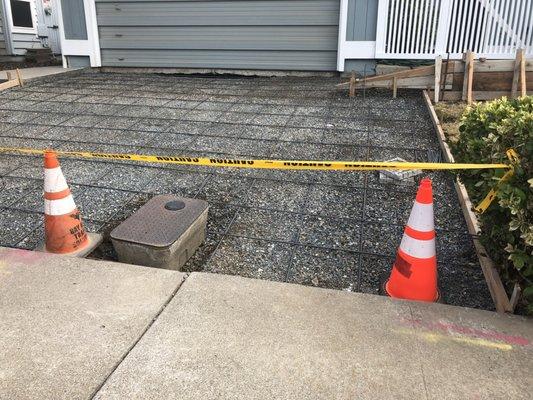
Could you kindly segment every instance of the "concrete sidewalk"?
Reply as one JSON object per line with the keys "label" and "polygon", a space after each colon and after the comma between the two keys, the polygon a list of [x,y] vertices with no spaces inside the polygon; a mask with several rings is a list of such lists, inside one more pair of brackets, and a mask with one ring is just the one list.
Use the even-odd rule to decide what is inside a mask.
{"label": "concrete sidewalk", "polygon": [[[64,68],[61,66],[47,66],[45,67],[41,67],[21,68],[20,71],[22,75],[23,80],[26,80],[45,76],[54,75],[76,70],[77,68]],[[0,71],[0,80],[7,80],[7,71],[11,72],[13,77],[17,76],[15,70],[8,70],[6,71]]]}
{"label": "concrete sidewalk", "polygon": [[0,399],[75,399],[90,398],[142,334],[182,282],[184,274],[114,263],[105,263],[81,259],[53,256],[37,252],[0,248],[0,380]]}
{"label": "concrete sidewalk", "polygon": [[0,311],[4,317],[0,337],[0,398],[14,399],[33,398],[162,399],[437,399],[444,398],[529,399],[533,364],[533,321],[523,318],[443,305],[396,301],[383,297],[213,274],[193,273],[180,285],[183,277],[180,273],[113,263],[64,258],[19,250],[2,249],[0,253]]}

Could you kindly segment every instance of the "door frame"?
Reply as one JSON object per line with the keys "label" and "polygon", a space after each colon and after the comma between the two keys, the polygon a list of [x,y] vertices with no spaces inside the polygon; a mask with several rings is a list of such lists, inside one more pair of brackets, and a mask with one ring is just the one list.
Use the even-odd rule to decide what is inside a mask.
{"label": "door frame", "polygon": [[58,6],[59,26],[60,37],[62,53],[63,65],[64,69],[68,67],[68,56],[88,56],[90,60],[90,67],[101,67],[101,56],[98,31],[95,0],[83,0],[85,15],[85,22],[87,34],[87,40],[78,40],[66,39],[65,36],[63,20],[63,13],[60,0],[57,1]]}
{"label": "door frame", "polygon": [[376,49],[376,41],[361,41],[347,40],[347,30],[348,14],[349,0],[340,0],[338,37],[337,56],[337,72],[344,72],[345,68],[345,61],[348,59],[375,59]]}

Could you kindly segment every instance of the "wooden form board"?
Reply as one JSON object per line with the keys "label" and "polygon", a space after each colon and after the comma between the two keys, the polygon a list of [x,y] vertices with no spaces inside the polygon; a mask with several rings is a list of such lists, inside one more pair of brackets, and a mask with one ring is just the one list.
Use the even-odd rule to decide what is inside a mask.
{"label": "wooden form board", "polygon": [[8,89],[16,86],[20,86],[22,87],[24,85],[22,77],[19,69],[16,69],[16,75],[17,77],[15,79],[11,79],[12,75],[10,71],[5,72],[8,79],[7,81],[0,84],[0,91]]}
{"label": "wooden form board", "polygon": [[[499,72],[478,72],[476,69],[475,74],[475,78],[473,82],[473,91],[508,91],[510,94],[512,87],[513,71]],[[453,90],[462,90],[463,84],[463,73],[454,73],[452,77],[453,79],[452,84]],[[525,71],[526,79],[526,90],[529,91],[533,90],[533,71],[529,72]]]}
{"label": "wooden form board", "polygon": [[[386,81],[391,82],[394,77],[398,78],[396,79],[410,78],[422,76],[434,75],[435,68],[434,64],[430,66],[427,66],[390,73],[389,74],[377,75],[365,78],[360,78],[356,80],[356,84],[361,85],[367,84],[373,82],[382,81]],[[347,81],[336,85],[338,87],[349,86],[351,82]]]}
{"label": "wooden form board", "polygon": [[[512,72],[514,69],[515,60],[487,60],[479,59],[474,61],[476,74],[482,72]],[[464,73],[464,63],[461,61],[450,61],[450,65],[452,66],[455,73]],[[525,60],[525,67],[527,72],[533,72],[533,60]]]}
{"label": "wooden form board", "polygon": [[[499,91],[505,91],[511,93],[515,68],[515,60],[492,60],[488,61],[476,60],[474,62],[475,78],[473,82],[473,92],[488,91],[494,92]],[[452,61],[453,69],[452,76],[453,74],[453,90],[462,90],[464,79],[464,63],[459,61]],[[524,58],[522,62],[523,68],[521,73],[525,75],[526,91],[533,91],[533,60],[525,60]],[[480,100],[486,100],[483,98],[478,98],[475,94],[474,98]]]}
{"label": "wooden form board", "polygon": [[[475,91],[475,89],[472,93],[474,99],[482,101],[498,99],[504,96],[511,97],[511,91],[498,90],[494,91]],[[462,97],[462,91],[454,90],[443,92],[442,100],[446,101],[460,101]],[[529,95],[533,95],[533,90],[528,90],[526,93]]]}
{"label": "wooden form board", "polygon": [[17,86],[19,86],[19,82],[18,79],[14,79],[1,83],[0,86],[0,91],[3,90],[11,88]]}
{"label": "wooden form board", "polygon": [[[433,75],[426,76],[409,78],[397,79],[397,89],[424,89],[433,88],[435,80]],[[360,89],[365,88],[391,88],[393,83],[393,79],[388,79],[390,80],[359,83],[356,87]],[[446,77],[445,83],[445,90],[451,90],[453,83],[452,76],[451,74]]]}
{"label": "wooden form board", "polygon": [[[472,100],[491,100],[505,95],[510,97],[515,65],[515,60],[481,60],[473,60],[473,67],[475,72],[472,84]],[[396,88],[426,89],[435,87],[435,65],[412,69],[405,69],[405,67],[391,66],[385,66],[383,72],[394,71],[388,73],[370,77],[365,80],[361,79],[356,82],[358,87],[375,88],[393,88],[393,78],[397,77]],[[439,97],[444,100],[461,100],[461,94],[457,99],[457,91],[461,92],[463,88],[465,63],[461,61],[443,61],[441,68],[441,79],[443,90]],[[533,60],[524,60],[522,61],[523,69],[519,69],[520,73],[525,75],[526,91],[529,95],[533,88]],[[347,86],[348,82],[337,85],[339,87]]]}
{"label": "wooden form board", "polygon": [[[472,210],[472,204],[465,187],[457,178],[454,184],[461,206],[469,232],[472,237],[477,256],[494,303],[497,312],[502,313],[513,313],[516,302],[516,298],[512,303],[509,299],[495,265],[488,255],[484,247],[477,236],[480,230],[478,221],[476,216]],[[424,91],[423,96],[432,120],[442,151],[443,151],[446,162],[454,162],[454,159],[446,140],[442,127],[431,102],[428,92]]]}

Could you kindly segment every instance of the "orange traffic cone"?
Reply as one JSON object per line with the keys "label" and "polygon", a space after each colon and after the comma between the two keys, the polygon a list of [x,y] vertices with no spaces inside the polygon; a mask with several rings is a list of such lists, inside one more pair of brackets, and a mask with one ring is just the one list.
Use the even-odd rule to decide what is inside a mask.
{"label": "orange traffic cone", "polygon": [[44,155],[44,169],[45,233],[45,248],[47,252],[62,254],[74,253],[82,250],[89,246],[89,240],[84,228],[79,211],[76,206],[72,195],[62,172],[55,152],[51,151],[46,151]]}
{"label": "orange traffic cone", "polygon": [[385,290],[388,295],[395,298],[434,302],[440,298],[437,286],[437,267],[433,207],[432,185],[430,178],[426,178],[421,181],[413,207],[395,260],[391,274],[385,285]]}

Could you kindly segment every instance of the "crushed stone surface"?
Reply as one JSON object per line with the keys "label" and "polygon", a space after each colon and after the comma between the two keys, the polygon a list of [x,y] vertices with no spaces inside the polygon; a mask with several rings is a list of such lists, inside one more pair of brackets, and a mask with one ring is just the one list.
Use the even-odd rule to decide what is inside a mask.
{"label": "crushed stone surface", "polygon": [[[358,91],[353,99],[335,88],[338,78],[268,78],[116,74],[87,72],[76,75],[60,75],[27,82],[26,86],[2,92],[0,103],[1,146],[118,153],[318,160],[385,160],[400,157],[408,161],[428,161],[440,153],[438,143],[420,92],[400,91],[398,99],[392,99],[390,91]],[[412,183],[399,185],[380,181],[377,172],[290,171],[195,167],[65,158],[60,161],[89,231],[104,233],[106,240],[90,257],[117,259],[109,238],[109,232],[158,193],[206,199],[210,205],[206,241],[186,264],[186,271],[207,271],[321,287],[378,294],[389,273],[416,193],[418,176]],[[451,172],[425,172],[433,181],[440,289],[447,303],[463,306],[494,309],[455,194]],[[42,162],[40,157],[0,153],[0,245],[32,249],[43,239]]]}

